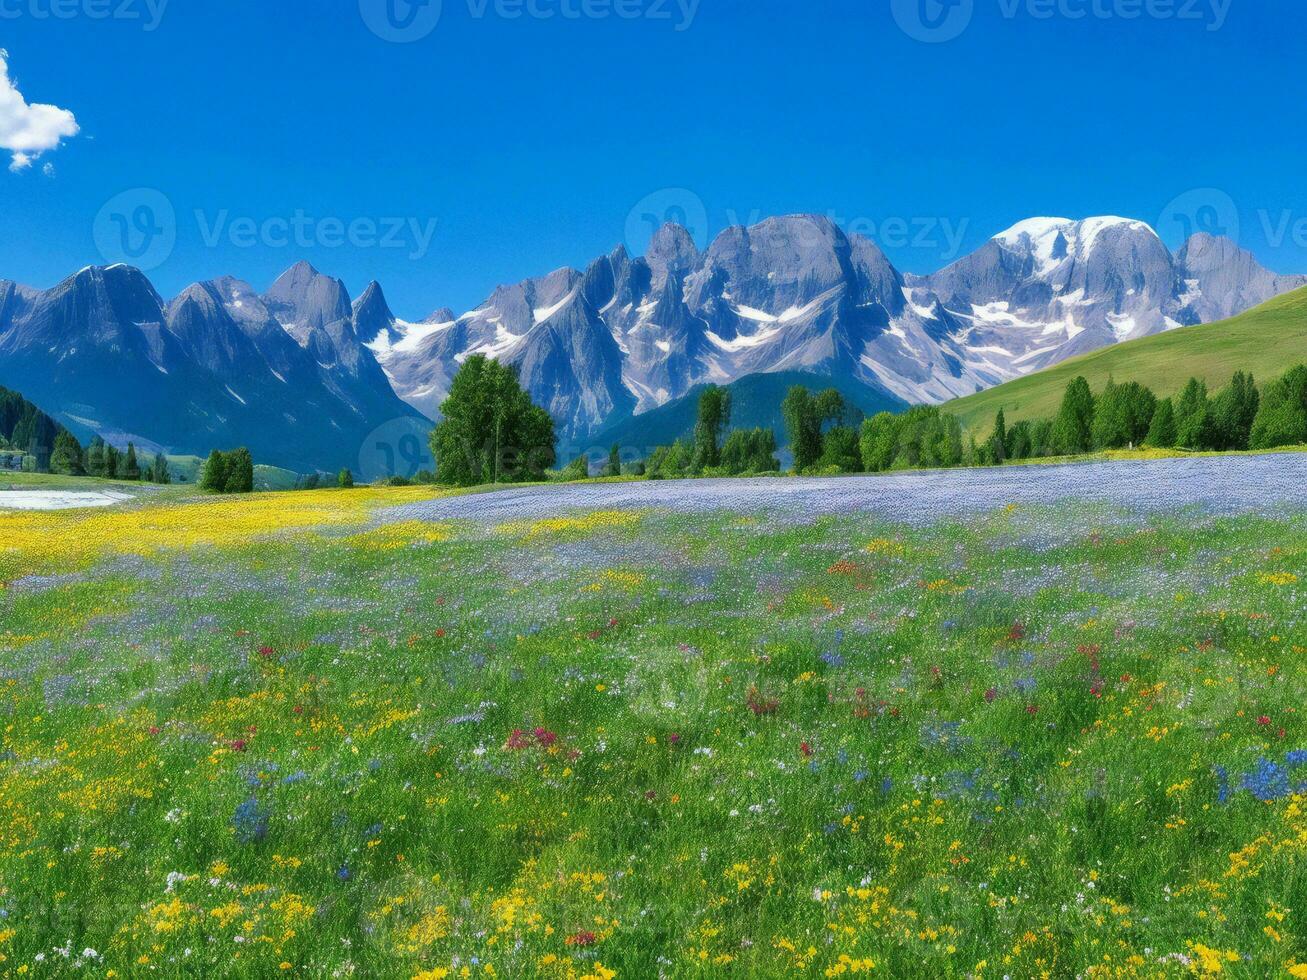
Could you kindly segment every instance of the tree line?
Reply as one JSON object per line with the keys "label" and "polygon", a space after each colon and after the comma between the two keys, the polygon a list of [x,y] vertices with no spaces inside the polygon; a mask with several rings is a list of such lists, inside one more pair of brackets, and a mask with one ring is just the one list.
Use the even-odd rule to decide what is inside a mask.
{"label": "tree line", "polygon": [[[986,465],[1131,447],[1219,451],[1259,450],[1307,443],[1307,365],[1298,365],[1260,390],[1249,372],[1237,371],[1229,384],[1212,395],[1204,381],[1192,377],[1176,396],[1160,398],[1143,383],[1109,381],[1097,395],[1082,375],[1069,382],[1055,417],[1007,424],[1003,409],[998,410],[989,438],[965,437],[960,419],[938,406],[917,406],[899,414],[883,412],[862,420],[835,388],[816,393],[798,385],[789,390],[780,409],[797,473],[810,475]],[[613,448],[605,475],[643,475],[653,479],[756,474],[779,471],[776,436],[770,429],[730,430],[730,390],[711,386],[701,396],[693,438],[655,448],[643,462],[620,467],[618,446]],[[590,475],[583,456],[564,469],[564,477],[579,478]]]}
{"label": "tree line", "polygon": [[[695,425],[691,437],[653,448],[646,459],[621,467],[619,446],[612,447],[608,465],[600,475],[614,476],[622,473],[656,479],[758,475],[780,472],[777,435],[772,428],[731,429],[731,389],[710,384],[699,396]],[[835,387],[815,393],[801,386],[793,386],[782,402],[781,411],[798,470],[844,471],[858,454],[858,426],[862,412],[849,404]],[[588,474],[585,457],[579,457],[563,474],[577,479]]]}
{"label": "tree line", "polygon": [[977,463],[992,465],[1017,460],[1141,446],[1202,451],[1262,450],[1307,443],[1307,366],[1298,365],[1259,390],[1251,373],[1237,371],[1229,384],[1212,395],[1204,381],[1191,377],[1177,396],[1161,398],[1139,382],[1118,383],[1110,378],[1102,391],[1095,396],[1085,378],[1078,376],[1067,385],[1058,412],[1051,420],[1023,420],[1009,427],[1000,408],[989,438],[973,450]]}

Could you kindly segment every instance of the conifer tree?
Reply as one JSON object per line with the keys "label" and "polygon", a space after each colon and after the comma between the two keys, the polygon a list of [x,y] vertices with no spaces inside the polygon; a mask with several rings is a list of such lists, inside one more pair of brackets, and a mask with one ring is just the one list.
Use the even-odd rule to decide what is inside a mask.
{"label": "conifer tree", "polygon": [[138,481],[142,478],[134,444],[129,442],[127,453],[122,462],[121,471],[121,478],[132,481]]}

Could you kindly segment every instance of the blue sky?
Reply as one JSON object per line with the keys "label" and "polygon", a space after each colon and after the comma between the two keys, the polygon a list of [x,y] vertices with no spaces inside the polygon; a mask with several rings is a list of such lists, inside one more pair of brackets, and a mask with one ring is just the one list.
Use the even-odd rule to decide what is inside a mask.
{"label": "blue sky", "polygon": [[[0,277],[46,287],[79,267],[112,258],[121,223],[140,219],[137,187],[176,217],[144,263],[165,296],[198,279],[233,273],[261,288],[300,257],[343,279],[356,295],[371,277],[380,279],[398,315],[418,319],[440,306],[470,309],[496,284],[586,261],[625,240],[638,253],[647,239],[647,215],[686,214],[699,238],[765,215],[806,211],[828,214],[852,230],[871,234],[905,271],[928,272],[1025,216],[1119,214],[1152,222],[1174,248],[1184,226],[1223,228],[1277,271],[1307,271],[1307,131],[1299,66],[1307,49],[1299,4],[1286,0],[953,0],[954,8],[924,0],[529,0],[442,0],[439,21],[401,1],[388,22],[383,0],[0,0],[0,45],[23,98],[71,110],[81,131],[18,172],[0,171]],[[378,35],[424,36],[402,44]]]}

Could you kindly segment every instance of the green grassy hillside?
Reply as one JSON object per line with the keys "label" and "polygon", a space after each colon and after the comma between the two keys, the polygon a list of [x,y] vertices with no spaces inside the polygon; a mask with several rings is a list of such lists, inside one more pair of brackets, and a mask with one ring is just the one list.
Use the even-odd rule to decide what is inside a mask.
{"label": "green grassy hillside", "polygon": [[[731,427],[741,429],[772,428],[781,442],[786,441],[780,406],[790,386],[803,385],[814,391],[834,387],[841,391],[847,403],[868,415],[881,411],[899,411],[907,408],[904,403],[851,379],[836,379],[803,372],[779,372],[746,376],[727,386],[732,394]],[[691,437],[696,423],[698,398],[706,386],[697,386],[684,396],[658,408],[622,421],[604,430],[589,441],[598,447],[614,444],[644,449],[672,443],[677,439]]]}
{"label": "green grassy hillside", "polygon": [[1202,378],[1213,391],[1227,384],[1236,370],[1250,371],[1260,385],[1284,372],[1289,366],[1307,360],[1307,288],[1283,295],[1229,320],[1186,328],[1097,350],[986,391],[950,402],[945,408],[960,417],[965,428],[987,433],[1000,406],[1009,424],[1016,420],[1053,417],[1069,381],[1082,374],[1097,393],[1112,375],[1117,381],[1139,381],[1162,397],[1177,393],[1191,376]]}

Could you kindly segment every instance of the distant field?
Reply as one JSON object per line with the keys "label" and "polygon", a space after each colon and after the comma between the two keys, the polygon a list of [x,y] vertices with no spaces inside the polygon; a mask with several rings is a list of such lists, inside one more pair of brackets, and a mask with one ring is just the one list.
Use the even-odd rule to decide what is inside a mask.
{"label": "distant field", "polygon": [[989,432],[998,409],[1003,408],[1008,424],[1020,419],[1050,418],[1056,413],[1069,381],[1082,374],[1097,393],[1111,376],[1120,381],[1139,381],[1162,397],[1176,394],[1192,375],[1206,381],[1212,391],[1226,385],[1236,370],[1251,371],[1259,385],[1272,379],[1296,363],[1307,362],[1307,289],[1286,294],[1228,321],[1185,328],[1105,348],[971,396],[952,401],[944,407],[960,417],[965,427],[981,434]]}
{"label": "distant field", "polygon": [[107,511],[0,515],[0,973],[18,975],[638,979],[649,977],[1262,977],[1307,975],[1307,622],[1307,524],[1302,513],[1235,517],[1080,506],[1006,506],[913,528],[858,511],[835,516],[686,513],[615,508],[539,518],[385,522],[390,508],[440,495],[428,487],[194,498],[166,496]]}

